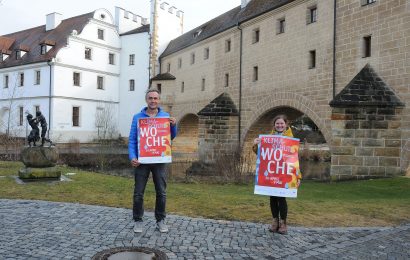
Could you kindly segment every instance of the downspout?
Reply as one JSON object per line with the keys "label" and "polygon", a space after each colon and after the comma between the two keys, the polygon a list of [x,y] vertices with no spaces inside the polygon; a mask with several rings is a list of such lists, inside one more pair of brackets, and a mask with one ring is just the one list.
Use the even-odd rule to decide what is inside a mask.
{"label": "downspout", "polygon": [[237,28],[239,29],[240,33],[240,47],[239,74],[239,108],[238,127],[238,141],[239,147],[241,144],[241,119],[242,101],[242,44],[243,36],[242,29],[239,24],[239,22],[238,21]]}
{"label": "downspout", "polygon": [[336,5],[337,0],[334,0],[334,11],[333,36],[333,99],[335,98],[336,94],[336,8],[337,10]]}
{"label": "downspout", "polygon": [[47,138],[50,139],[49,132],[50,134],[51,126],[51,113],[52,111],[51,106],[52,88],[52,67],[54,60],[55,59],[50,59],[52,60],[48,60],[47,63],[49,67],[49,117],[48,115],[49,128],[47,134]]}

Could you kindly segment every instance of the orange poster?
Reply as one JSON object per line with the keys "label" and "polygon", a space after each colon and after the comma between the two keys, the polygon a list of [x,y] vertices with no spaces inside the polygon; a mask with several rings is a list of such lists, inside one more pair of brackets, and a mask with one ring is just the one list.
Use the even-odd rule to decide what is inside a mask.
{"label": "orange poster", "polygon": [[260,135],[261,142],[258,147],[258,150],[256,166],[255,187],[254,193],[256,194],[283,197],[297,197],[297,180],[300,173],[298,156],[299,146],[299,139],[284,136],[274,135]]}
{"label": "orange poster", "polygon": [[153,118],[142,118],[138,119],[138,158],[139,162],[143,163],[168,163],[172,162],[171,151],[170,121],[169,118],[164,118],[157,117]]}

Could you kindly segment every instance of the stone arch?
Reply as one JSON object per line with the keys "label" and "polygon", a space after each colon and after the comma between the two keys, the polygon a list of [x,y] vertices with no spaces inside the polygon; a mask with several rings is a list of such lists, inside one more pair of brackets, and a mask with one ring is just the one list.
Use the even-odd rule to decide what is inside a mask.
{"label": "stone arch", "polygon": [[171,116],[174,116],[177,120],[178,123],[184,117],[188,114],[193,114],[197,115],[197,113],[208,103],[201,103],[197,102],[195,103],[191,103],[179,105],[176,105],[172,107],[172,112]]}
{"label": "stone arch", "polygon": [[198,153],[199,131],[199,118],[197,114],[192,113],[188,113],[183,116],[179,121],[178,126],[178,133],[177,137],[173,141],[172,146],[173,156],[176,160],[180,159],[181,160],[198,160]]}
{"label": "stone arch", "polygon": [[308,116],[316,125],[322,133],[326,141],[330,146],[332,137],[330,128],[326,126],[325,119],[321,118],[316,111],[317,106],[313,101],[298,94],[293,93],[289,92],[281,92],[272,94],[261,99],[258,103],[258,108],[253,111],[249,116],[246,124],[242,127],[241,140],[245,141],[244,140],[247,135],[250,128],[268,112],[280,107],[288,107],[299,111]]}

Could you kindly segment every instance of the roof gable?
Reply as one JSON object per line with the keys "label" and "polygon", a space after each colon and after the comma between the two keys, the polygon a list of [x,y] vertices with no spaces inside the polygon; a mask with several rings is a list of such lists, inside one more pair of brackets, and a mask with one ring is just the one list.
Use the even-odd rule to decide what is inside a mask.
{"label": "roof gable", "polygon": [[335,107],[367,106],[390,107],[401,107],[405,104],[401,102],[394,92],[377,74],[368,63],[352,80],[330,103],[330,106]]}
{"label": "roof gable", "polygon": [[[12,52],[10,56],[7,60],[0,62],[0,68],[4,68],[34,63],[47,61],[56,56],[59,50],[63,47],[67,45],[68,36],[75,30],[79,33],[83,30],[84,26],[88,23],[89,19],[93,17],[94,12],[89,13],[63,20],[55,29],[46,31],[45,25],[40,26],[17,32],[6,35],[0,37],[0,45],[5,43],[6,41],[10,42],[10,40],[3,40],[5,39],[9,39],[13,40],[13,44],[9,45],[7,50]],[[55,43],[54,47],[44,55],[41,55],[41,44],[45,43]],[[22,58],[16,59],[16,51],[22,48],[29,50]]]}
{"label": "roof gable", "polygon": [[206,106],[200,111],[199,110],[198,115],[207,116],[236,116],[240,115],[234,103],[230,97],[228,93],[223,93],[213,100]]}

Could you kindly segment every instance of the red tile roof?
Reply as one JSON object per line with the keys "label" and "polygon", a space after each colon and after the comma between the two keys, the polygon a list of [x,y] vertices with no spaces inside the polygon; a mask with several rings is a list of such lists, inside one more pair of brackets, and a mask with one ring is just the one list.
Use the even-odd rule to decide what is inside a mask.
{"label": "red tile roof", "polygon": [[[68,36],[75,30],[80,34],[84,27],[93,16],[94,12],[89,13],[63,20],[55,29],[47,31],[45,30],[46,26],[44,25],[21,31],[2,36],[0,36],[0,48],[11,52],[10,57],[4,61],[0,63],[0,69],[34,63],[45,62],[55,57],[60,49],[67,45]],[[55,46],[45,54],[41,56],[41,44],[45,44],[43,43],[53,46],[52,42]],[[19,50],[30,50],[20,59],[16,59],[16,52],[14,51]]]}

